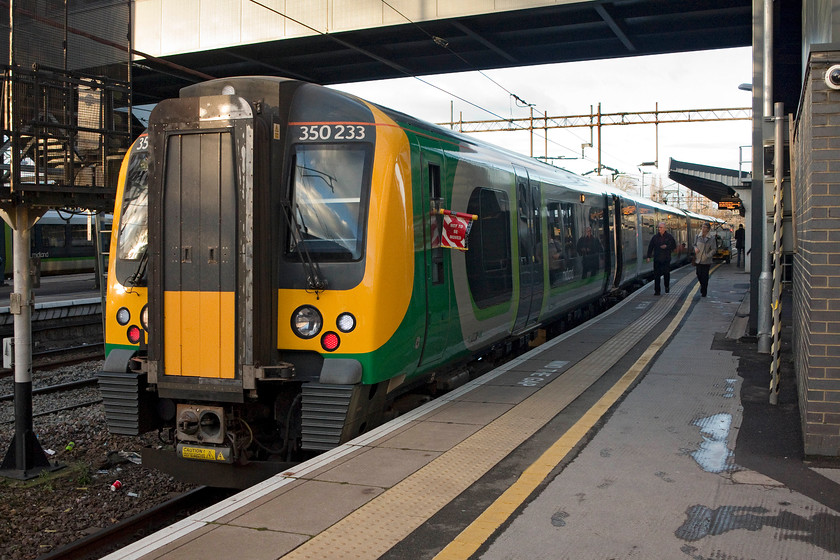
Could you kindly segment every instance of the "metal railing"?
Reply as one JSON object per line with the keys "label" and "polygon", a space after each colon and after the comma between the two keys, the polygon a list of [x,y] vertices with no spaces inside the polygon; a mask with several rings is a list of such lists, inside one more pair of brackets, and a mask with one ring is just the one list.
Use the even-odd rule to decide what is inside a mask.
{"label": "metal railing", "polygon": [[0,200],[7,200],[14,194],[29,191],[54,192],[86,188],[115,189],[120,161],[131,142],[130,84],[104,78],[37,66],[29,70],[4,65],[2,79],[3,103],[0,109],[0,122],[3,126],[0,168]]}

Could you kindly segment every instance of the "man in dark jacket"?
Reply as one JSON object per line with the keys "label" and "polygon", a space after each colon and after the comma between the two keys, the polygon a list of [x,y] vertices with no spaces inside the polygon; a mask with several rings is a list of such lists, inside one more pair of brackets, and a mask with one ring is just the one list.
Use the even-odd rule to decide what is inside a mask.
{"label": "man in dark jacket", "polygon": [[654,287],[655,295],[660,295],[660,278],[664,275],[664,286],[667,294],[670,288],[670,263],[672,251],[676,249],[676,242],[672,235],[666,231],[665,223],[659,223],[658,228],[658,233],[651,238],[647,252],[647,260],[653,257],[654,283]]}
{"label": "man in dark jacket", "polygon": [[[745,246],[745,230],[743,224],[740,224],[738,228],[735,233],[736,246],[737,254],[737,262],[736,267],[740,268],[742,261],[742,256],[744,252]],[[745,257],[744,259],[744,265],[745,263]]]}

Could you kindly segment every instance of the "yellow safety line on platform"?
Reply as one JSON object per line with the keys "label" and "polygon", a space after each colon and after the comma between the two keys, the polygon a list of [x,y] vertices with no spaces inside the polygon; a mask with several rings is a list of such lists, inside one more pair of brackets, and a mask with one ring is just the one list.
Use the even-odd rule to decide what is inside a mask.
{"label": "yellow safety line on platform", "polygon": [[604,394],[599,401],[586,412],[583,417],[523,472],[519,479],[506,491],[454,540],[435,556],[436,560],[449,560],[466,559],[475,553],[533,492],[627,390],[640,375],[673,333],[687,312],[700,285],[695,285],[684,302],[681,308],[668,326],[613,387]]}
{"label": "yellow safety line on platform", "polygon": [[378,558],[465,490],[524,441],[545,425],[596,381],[611,367],[657,323],[671,310],[670,298],[662,298],[641,320],[635,321],[561,375],[477,432],[336,523],[283,556],[283,560],[338,558]]}

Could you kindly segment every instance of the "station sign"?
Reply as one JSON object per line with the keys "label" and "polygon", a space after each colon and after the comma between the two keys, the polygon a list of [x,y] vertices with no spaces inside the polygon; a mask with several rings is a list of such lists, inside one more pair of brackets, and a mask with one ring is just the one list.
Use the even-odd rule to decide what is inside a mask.
{"label": "station sign", "polygon": [[739,197],[722,197],[718,202],[718,209],[723,210],[728,210],[739,211],[742,207],[742,203]]}

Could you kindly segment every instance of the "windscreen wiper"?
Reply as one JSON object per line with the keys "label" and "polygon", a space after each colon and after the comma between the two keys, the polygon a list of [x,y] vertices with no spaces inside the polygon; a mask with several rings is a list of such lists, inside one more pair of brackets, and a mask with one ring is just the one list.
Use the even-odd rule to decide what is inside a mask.
{"label": "windscreen wiper", "polygon": [[292,207],[290,201],[284,199],[282,203],[283,207],[283,213],[287,221],[287,225],[291,235],[295,250],[301,257],[301,262],[305,270],[307,278],[307,289],[313,291],[317,297],[320,292],[325,290],[327,286],[327,282],[322,275],[318,263],[313,260],[305,243],[303,237],[303,228],[296,218],[295,210]]}
{"label": "windscreen wiper", "polygon": [[145,278],[145,273],[148,261],[148,252],[146,249],[140,257],[137,268],[134,273],[129,276],[123,283],[123,285],[127,285],[136,286],[141,285],[141,280]]}

